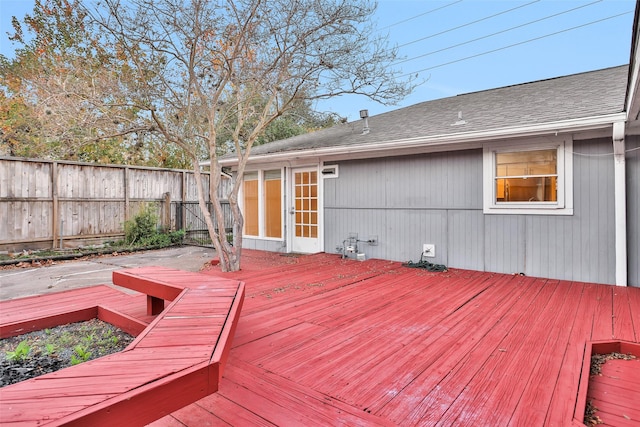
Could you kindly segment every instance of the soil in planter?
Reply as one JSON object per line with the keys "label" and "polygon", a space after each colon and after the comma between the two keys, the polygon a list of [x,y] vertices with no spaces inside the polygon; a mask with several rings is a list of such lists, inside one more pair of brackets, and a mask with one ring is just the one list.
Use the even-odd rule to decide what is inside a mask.
{"label": "soil in planter", "polygon": [[[2,387],[32,378],[80,363],[120,351],[133,341],[133,337],[115,326],[97,319],[93,319],[83,322],[73,323],[0,340],[0,387]],[[10,352],[15,352],[19,344],[24,341],[29,350],[28,355],[18,360],[11,360]]]}

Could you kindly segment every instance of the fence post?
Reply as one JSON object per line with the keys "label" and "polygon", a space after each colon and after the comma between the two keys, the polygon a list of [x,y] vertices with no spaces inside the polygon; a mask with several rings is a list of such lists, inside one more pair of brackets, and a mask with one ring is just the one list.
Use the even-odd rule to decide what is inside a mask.
{"label": "fence post", "polygon": [[60,249],[63,249],[62,244],[62,231],[59,222],[59,218],[60,214],[59,210],[58,191],[58,163],[54,161],[52,165],[51,181],[52,187],[52,248],[55,249],[58,241],[58,236],[60,236]]}
{"label": "fence post", "polygon": [[124,222],[126,223],[129,219],[129,210],[130,206],[129,199],[129,192],[128,188],[129,180],[129,167],[125,166],[123,170],[124,202]]}
{"label": "fence post", "polygon": [[171,231],[171,196],[170,192],[164,193],[163,208],[163,212],[162,227],[165,232]]}

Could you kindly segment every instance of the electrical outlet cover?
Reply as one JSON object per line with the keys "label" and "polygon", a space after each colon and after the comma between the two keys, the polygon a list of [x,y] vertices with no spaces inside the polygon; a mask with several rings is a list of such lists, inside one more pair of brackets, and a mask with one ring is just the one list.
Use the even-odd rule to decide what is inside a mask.
{"label": "electrical outlet cover", "polygon": [[423,244],[423,251],[422,253],[424,257],[431,257],[431,258],[435,257],[435,245],[433,244]]}

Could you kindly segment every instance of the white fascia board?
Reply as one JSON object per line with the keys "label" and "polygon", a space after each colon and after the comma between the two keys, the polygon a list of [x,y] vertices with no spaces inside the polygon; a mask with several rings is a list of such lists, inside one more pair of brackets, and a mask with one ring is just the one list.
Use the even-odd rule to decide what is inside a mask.
{"label": "white fascia board", "polygon": [[[260,155],[251,156],[248,162],[269,162],[298,160],[306,158],[322,158],[327,156],[352,155],[367,153],[375,156],[404,149],[438,147],[445,145],[453,145],[476,143],[499,139],[507,139],[540,135],[585,131],[597,129],[611,128],[613,123],[626,120],[626,112],[605,115],[514,127],[472,132],[460,132],[460,133],[411,138],[366,144],[325,147],[321,148],[295,151],[289,151]],[[224,166],[232,166],[238,163],[236,158],[219,160],[220,164]]]}

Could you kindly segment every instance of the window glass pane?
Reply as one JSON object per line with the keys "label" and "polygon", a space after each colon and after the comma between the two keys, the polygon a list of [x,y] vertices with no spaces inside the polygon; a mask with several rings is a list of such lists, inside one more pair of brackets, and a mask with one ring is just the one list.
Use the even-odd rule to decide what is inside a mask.
{"label": "window glass pane", "polygon": [[[266,237],[282,237],[282,216],[281,193],[281,180],[278,178],[271,178],[265,181],[265,229]],[[264,178],[266,178],[268,173],[266,173]]]}
{"label": "window glass pane", "polygon": [[557,177],[531,177],[529,178],[500,178],[496,179],[496,202],[553,202],[557,201]]}
{"label": "window glass pane", "polygon": [[259,234],[258,219],[258,180],[245,180],[243,188],[244,198],[244,225],[245,229],[244,232],[247,235],[253,235],[257,236]]}
{"label": "window glass pane", "polygon": [[495,192],[496,202],[557,202],[557,149],[549,149],[541,150],[514,152],[495,152]]}
{"label": "window glass pane", "polygon": [[543,175],[553,175],[557,174],[557,150],[553,149],[549,150],[542,150],[522,152],[518,152],[496,153],[496,177],[520,176]]}
{"label": "window glass pane", "polygon": [[280,180],[281,178],[281,171],[279,170],[272,170],[270,171],[265,171],[264,176],[265,174],[265,180]]}

